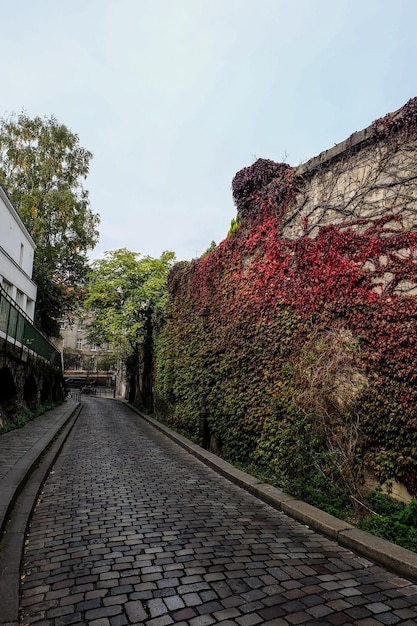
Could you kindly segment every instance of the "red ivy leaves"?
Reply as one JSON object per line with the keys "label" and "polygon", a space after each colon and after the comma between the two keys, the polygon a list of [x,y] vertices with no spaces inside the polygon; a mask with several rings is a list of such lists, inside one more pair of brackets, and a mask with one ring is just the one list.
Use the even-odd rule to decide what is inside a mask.
{"label": "red ivy leaves", "polygon": [[383,117],[373,122],[371,129],[374,136],[379,139],[386,138],[392,141],[395,141],[398,134],[402,132],[407,139],[411,132],[415,132],[417,125],[417,98],[415,97],[409,100],[400,110],[394,113],[389,113]]}
{"label": "red ivy leaves", "polygon": [[[308,224],[304,219],[304,230],[295,241],[282,236],[281,220],[296,193],[294,173],[289,166],[259,159],[254,165],[239,172],[233,182],[233,191],[240,217],[240,227],[207,256],[192,263],[190,269],[182,268],[172,280],[178,295],[184,290],[195,299],[196,314],[207,303],[212,312],[208,323],[213,327],[233,328],[247,315],[247,320],[276,319],[284,306],[294,311],[303,319],[320,318],[330,324],[337,320],[343,325],[349,327],[355,337],[360,336],[365,369],[380,381],[375,388],[374,412],[371,405],[366,409],[373,448],[390,446],[384,439],[384,420],[399,425],[392,430],[393,448],[406,441],[412,424],[408,416],[408,426],[400,426],[403,408],[413,415],[415,376],[417,369],[417,317],[416,296],[401,293],[397,288],[404,281],[417,285],[417,233],[408,231],[403,224],[400,215],[387,215],[380,219],[331,224],[319,228],[316,238],[306,235]],[[395,376],[402,390],[395,402],[384,396],[384,385]],[[417,100],[410,103],[406,119],[414,120]]]}
{"label": "red ivy leaves", "polygon": [[319,311],[325,305],[337,302],[349,308],[365,303],[372,304],[383,298],[392,298],[395,289],[401,281],[417,282],[417,233],[405,231],[399,215],[387,215],[374,221],[361,219],[354,222],[321,226],[315,239],[304,235],[295,240],[283,238],[281,231],[281,218],[295,194],[294,172],[288,165],[260,159],[252,165],[238,172],[233,181],[233,191],[243,225],[207,256],[193,264],[193,288],[201,306],[210,301],[224,300],[223,296],[241,298],[240,306],[260,309],[266,314],[271,315],[276,306],[283,303],[295,308],[300,316],[307,317]]}

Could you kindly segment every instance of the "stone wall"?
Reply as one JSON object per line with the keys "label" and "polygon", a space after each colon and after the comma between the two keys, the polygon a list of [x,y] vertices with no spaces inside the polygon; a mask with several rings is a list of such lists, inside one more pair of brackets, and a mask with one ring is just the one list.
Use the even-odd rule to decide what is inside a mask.
{"label": "stone wall", "polygon": [[[417,98],[395,112],[298,168],[261,159],[234,175],[232,190],[238,214],[237,227],[216,248],[202,258],[175,265],[169,279],[169,304],[166,323],[157,341],[155,394],[157,411],[172,425],[195,437],[197,418],[205,407],[210,432],[223,458],[279,475],[281,480],[306,480],[306,472],[319,467],[321,475],[353,492],[361,493],[364,468],[369,469],[380,483],[397,480],[407,487],[410,494],[417,496],[416,377],[417,347]],[[209,313],[203,331],[198,316],[207,309]]]}
{"label": "stone wall", "polygon": [[[293,240],[304,235],[315,237],[320,227],[328,224],[353,226],[359,231],[366,229],[372,224],[385,219],[383,227],[388,238],[392,233],[417,231],[417,147],[415,130],[411,131],[404,121],[404,107],[354,134],[346,140],[296,168],[296,201],[288,207],[282,221],[282,236]],[[364,267],[370,271],[378,273],[378,283],[389,284],[393,273],[379,271],[388,264],[386,256],[382,255],[377,263],[368,261]],[[395,286],[395,292],[417,294],[416,285],[405,280]],[[410,254],[408,249],[397,250],[397,255],[406,259]]]}
{"label": "stone wall", "polygon": [[53,403],[63,399],[63,390],[62,371],[40,358],[36,358],[26,352],[23,359],[20,349],[16,349],[13,345],[0,338],[0,426],[6,422],[12,421],[26,410],[34,411],[42,405]]}

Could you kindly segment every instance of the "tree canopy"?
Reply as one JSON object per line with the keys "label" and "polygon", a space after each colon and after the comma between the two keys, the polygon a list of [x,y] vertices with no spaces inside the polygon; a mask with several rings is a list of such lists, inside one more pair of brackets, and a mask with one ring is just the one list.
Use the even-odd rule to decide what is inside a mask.
{"label": "tree canopy", "polygon": [[34,265],[34,279],[38,286],[36,321],[40,328],[49,335],[56,335],[58,331],[57,321],[71,305],[76,288],[81,285],[85,277],[87,266],[86,252],[97,244],[99,216],[90,211],[88,193],[84,188],[82,182],[87,176],[92,153],[80,146],[78,136],[56,120],[54,116],[30,118],[24,113],[0,119],[0,181],[6,190],[37,246]]}
{"label": "tree canopy", "polygon": [[[150,381],[151,368],[153,330],[163,317],[168,292],[167,285],[168,274],[175,260],[175,253],[164,251],[158,260],[124,248],[105,253],[105,258],[94,261],[88,278],[86,295],[84,303],[85,308],[94,313],[94,319],[89,326],[89,339],[93,342],[99,344],[107,342],[113,345],[127,361],[132,400],[137,386],[141,387],[143,404],[149,408],[150,401],[150,392],[144,380]],[[142,385],[137,378],[142,375]]]}
{"label": "tree canopy", "polygon": [[89,328],[90,339],[98,344],[106,342],[117,345],[127,353],[134,352],[143,341],[146,320],[150,313],[154,322],[162,315],[167,296],[167,275],[175,259],[174,252],[163,252],[158,260],[123,248],[105,253],[105,258],[94,261],[88,276],[87,289],[84,305],[86,309],[94,312],[94,319]]}

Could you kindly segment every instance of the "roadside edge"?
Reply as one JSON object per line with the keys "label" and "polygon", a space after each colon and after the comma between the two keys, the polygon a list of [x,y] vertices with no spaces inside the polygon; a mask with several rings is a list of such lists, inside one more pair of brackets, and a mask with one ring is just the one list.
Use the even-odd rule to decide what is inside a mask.
{"label": "roadside edge", "polygon": [[273,486],[262,482],[250,475],[238,469],[223,459],[197,445],[178,433],[172,430],[157,420],[147,415],[126,401],[118,400],[124,404],[150,424],[159,430],[205,464],[232,482],[274,508],[281,511],[296,520],[374,563],[382,566],[402,577],[417,582],[417,554],[413,552],[367,532],[359,529],[344,521],[307,503],[303,502]]}

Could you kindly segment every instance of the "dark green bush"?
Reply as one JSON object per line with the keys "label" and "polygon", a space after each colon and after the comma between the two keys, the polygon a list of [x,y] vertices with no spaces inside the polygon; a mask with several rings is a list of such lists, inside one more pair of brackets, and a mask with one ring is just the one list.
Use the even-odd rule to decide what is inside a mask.
{"label": "dark green bush", "polygon": [[368,495],[367,501],[373,508],[375,513],[363,519],[358,523],[358,527],[373,534],[386,539],[391,542],[408,549],[417,552],[417,499],[414,497],[408,505],[404,504],[377,490]]}

